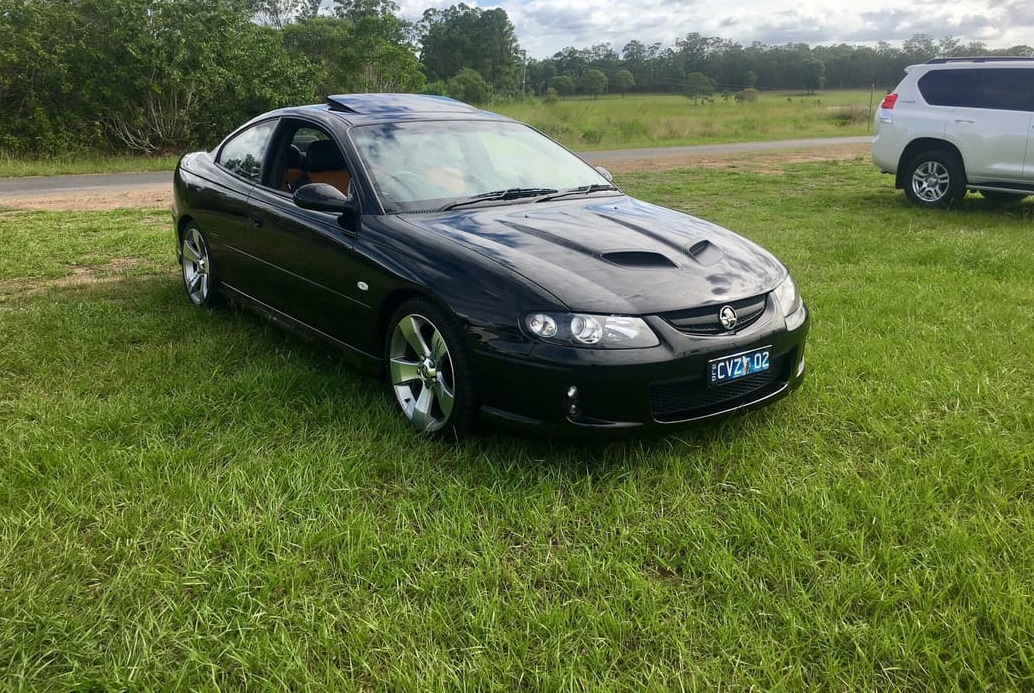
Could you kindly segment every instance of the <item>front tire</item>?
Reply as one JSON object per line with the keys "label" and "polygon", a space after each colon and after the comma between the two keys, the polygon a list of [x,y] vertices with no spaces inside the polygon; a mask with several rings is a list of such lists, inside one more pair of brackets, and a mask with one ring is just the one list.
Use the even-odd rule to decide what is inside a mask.
{"label": "front tire", "polygon": [[930,150],[920,154],[911,161],[906,172],[905,193],[909,200],[918,206],[932,208],[946,208],[965,195],[966,183],[963,167],[956,154],[943,150]]}
{"label": "front tire", "polygon": [[209,252],[208,246],[199,226],[191,221],[184,230],[180,250],[183,282],[188,297],[194,305],[211,309],[221,302],[218,277]]}
{"label": "front tire", "polygon": [[405,418],[419,433],[435,436],[452,435],[459,437],[472,430],[478,410],[469,357],[464,339],[454,320],[446,312],[424,299],[414,299],[404,303],[395,313],[390,321],[386,339],[385,356],[388,377],[397,402]]}

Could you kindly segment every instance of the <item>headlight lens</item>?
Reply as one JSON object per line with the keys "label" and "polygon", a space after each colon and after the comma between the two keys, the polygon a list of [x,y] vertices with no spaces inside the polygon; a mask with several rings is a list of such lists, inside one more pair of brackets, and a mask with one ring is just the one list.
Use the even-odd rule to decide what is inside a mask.
{"label": "headlight lens", "polygon": [[804,321],[806,313],[802,299],[792,278],[788,275],[782,283],[775,290],[776,299],[784,315],[788,329],[793,330],[800,326]]}
{"label": "headlight lens", "polygon": [[646,348],[659,345],[659,340],[643,319],[635,317],[594,315],[578,313],[533,313],[525,316],[523,323],[528,333],[535,337],[548,342],[572,346],[611,349]]}

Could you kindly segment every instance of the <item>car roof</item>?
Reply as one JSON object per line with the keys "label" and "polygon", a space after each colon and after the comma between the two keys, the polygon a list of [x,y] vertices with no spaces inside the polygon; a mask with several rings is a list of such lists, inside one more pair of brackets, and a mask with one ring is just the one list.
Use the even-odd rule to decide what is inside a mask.
{"label": "car roof", "polygon": [[908,65],[905,69],[906,73],[920,69],[924,72],[933,69],[962,69],[971,68],[978,64],[981,68],[1027,68],[1034,67],[1034,58],[1023,56],[962,56],[958,57],[939,57],[933,58],[923,63]]}
{"label": "car roof", "polygon": [[361,93],[357,94],[343,94],[328,96],[326,103],[280,109],[264,116],[314,115],[318,113],[327,116],[333,115],[349,124],[354,124],[416,120],[480,119],[507,121],[511,119],[501,115],[480,109],[449,97],[433,95],[393,93]]}

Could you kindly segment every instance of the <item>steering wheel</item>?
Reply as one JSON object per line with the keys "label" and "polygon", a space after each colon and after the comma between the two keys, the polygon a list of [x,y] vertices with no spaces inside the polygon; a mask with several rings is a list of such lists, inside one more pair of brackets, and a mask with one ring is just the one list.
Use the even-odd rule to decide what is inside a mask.
{"label": "steering wheel", "polygon": [[423,178],[415,172],[405,169],[390,172],[386,171],[382,172],[383,176],[396,182],[414,199],[419,199],[422,194],[421,189],[424,184]]}

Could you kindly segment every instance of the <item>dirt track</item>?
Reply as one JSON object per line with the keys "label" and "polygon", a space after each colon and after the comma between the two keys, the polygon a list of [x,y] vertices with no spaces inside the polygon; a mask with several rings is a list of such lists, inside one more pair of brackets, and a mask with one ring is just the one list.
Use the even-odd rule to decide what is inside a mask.
{"label": "dirt track", "polygon": [[[646,170],[655,171],[687,167],[746,170],[778,175],[786,164],[833,159],[845,160],[868,156],[869,147],[868,143],[811,147],[798,149],[717,155],[709,154],[689,154],[667,155],[661,150],[654,156],[605,162],[606,167],[616,175]],[[171,190],[168,184],[141,186],[115,191],[104,189],[84,191],[27,194],[0,197],[0,208],[52,211],[100,211],[121,208],[141,208],[145,209],[168,208],[171,203]]]}

